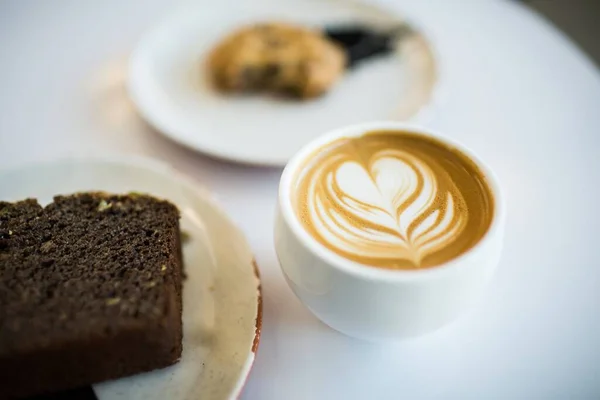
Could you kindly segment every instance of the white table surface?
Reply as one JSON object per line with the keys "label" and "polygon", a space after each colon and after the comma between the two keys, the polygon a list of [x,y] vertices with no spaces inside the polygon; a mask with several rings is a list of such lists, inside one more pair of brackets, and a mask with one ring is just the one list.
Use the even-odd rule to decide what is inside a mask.
{"label": "white table surface", "polygon": [[481,304],[464,319],[431,335],[392,345],[369,344],[345,337],[320,324],[296,299],[282,278],[272,245],[272,225],[280,170],[252,168],[219,162],[172,144],[142,122],[129,102],[123,86],[126,58],[143,32],[161,19],[174,5],[167,1],[3,0],[0,4],[0,167],[65,155],[116,152],[148,155],[168,162],[210,188],[246,233],[260,265],[264,294],[264,321],[261,345],[242,399],[553,399],[600,398],[600,275],[598,233],[600,225],[600,73],[587,57],[546,21],[521,6],[505,1],[479,0],[395,0],[396,5],[419,19],[437,39],[448,87],[447,101],[432,125],[475,149],[497,171],[507,195],[509,215],[503,259],[493,282]]}

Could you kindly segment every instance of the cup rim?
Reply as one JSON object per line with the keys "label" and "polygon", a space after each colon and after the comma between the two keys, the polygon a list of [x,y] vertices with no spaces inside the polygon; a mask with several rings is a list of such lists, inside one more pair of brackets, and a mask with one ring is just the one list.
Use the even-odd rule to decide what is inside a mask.
{"label": "cup rim", "polygon": [[[358,277],[373,280],[400,281],[427,280],[451,273],[464,267],[469,262],[465,262],[473,257],[492,240],[502,234],[506,216],[504,199],[497,175],[468,147],[450,138],[436,130],[415,124],[393,121],[376,121],[351,125],[329,131],[313,140],[301,148],[288,162],[281,175],[278,193],[279,208],[285,223],[291,230],[293,234],[309,252],[332,267]],[[494,212],[490,226],[481,239],[471,248],[462,254],[444,263],[432,267],[414,270],[399,269],[395,270],[375,267],[349,260],[328,249],[311,236],[302,226],[292,206],[291,193],[294,178],[303,161],[318,148],[342,137],[356,137],[375,130],[396,130],[408,131],[415,134],[434,138],[460,151],[475,163],[482,171],[494,199]]]}

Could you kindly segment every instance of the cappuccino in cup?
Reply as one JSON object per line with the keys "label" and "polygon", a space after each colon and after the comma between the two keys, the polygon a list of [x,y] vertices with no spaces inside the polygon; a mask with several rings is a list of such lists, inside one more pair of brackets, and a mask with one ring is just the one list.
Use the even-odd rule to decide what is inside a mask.
{"label": "cappuccino in cup", "polygon": [[498,263],[502,247],[505,215],[503,199],[496,176],[472,151],[431,130],[395,122],[377,122],[368,124],[351,126],[327,133],[305,146],[287,164],[280,181],[278,211],[274,234],[276,251],[286,280],[297,297],[320,319],[333,328],[348,335],[368,340],[387,340],[415,336],[435,330],[453,321],[480,298]]}
{"label": "cappuccino in cup", "polygon": [[436,267],[455,259],[473,248],[489,230],[495,212],[495,201],[486,177],[479,166],[461,150],[434,137],[404,130],[371,130],[354,137],[340,137],[315,149],[304,158],[293,175],[289,195],[295,215],[302,227],[319,246],[350,261],[376,268],[411,270]]}

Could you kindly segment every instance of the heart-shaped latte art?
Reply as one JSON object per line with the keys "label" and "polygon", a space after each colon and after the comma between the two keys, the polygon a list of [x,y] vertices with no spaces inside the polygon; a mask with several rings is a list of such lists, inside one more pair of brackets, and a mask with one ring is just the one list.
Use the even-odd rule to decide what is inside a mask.
{"label": "heart-shaped latte art", "polygon": [[464,207],[465,202],[458,190],[453,190],[438,182],[435,174],[424,161],[406,152],[389,148],[373,154],[367,166],[355,160],[337,156],[320,165],[310,179],[308,190],[308,217],[323,239],[338,252],[359,260],[397,259],[399,263],[409,262],[418,267],[426,256],[449,244],[466,226],[467,214],[456,211]]}
{"label": "heart-shaped latte art", "polygon": [[494,211],[494,201],[485,177],[475,162],[457,149],[434,138],[404,131],[373,131],[357,137],[340,138],[313,152],[306,160],[296,176],[292,194],[294,210],[305,230],[323,246],[347,259],[366,265],[391,269],[411,269],[432,267],[445,263],[470,249],[483,237],[490,226]]}

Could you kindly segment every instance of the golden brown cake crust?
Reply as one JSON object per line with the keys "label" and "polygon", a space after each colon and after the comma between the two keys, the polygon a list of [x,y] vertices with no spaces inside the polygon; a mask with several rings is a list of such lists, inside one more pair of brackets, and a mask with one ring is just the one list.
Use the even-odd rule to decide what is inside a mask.
{"label": "golden brown cake crust", "polygon": [[346,61],[345,53],[339,46],[330,41],[319,31],[284,23],[265,23],[245,27],[227,36],[209,55],[208,64],[209,75],[216,88],[225,92],[245,92],[264,91],[287,94],[302,98],[313,98],[321,95],[331,88],[344,72]]}

